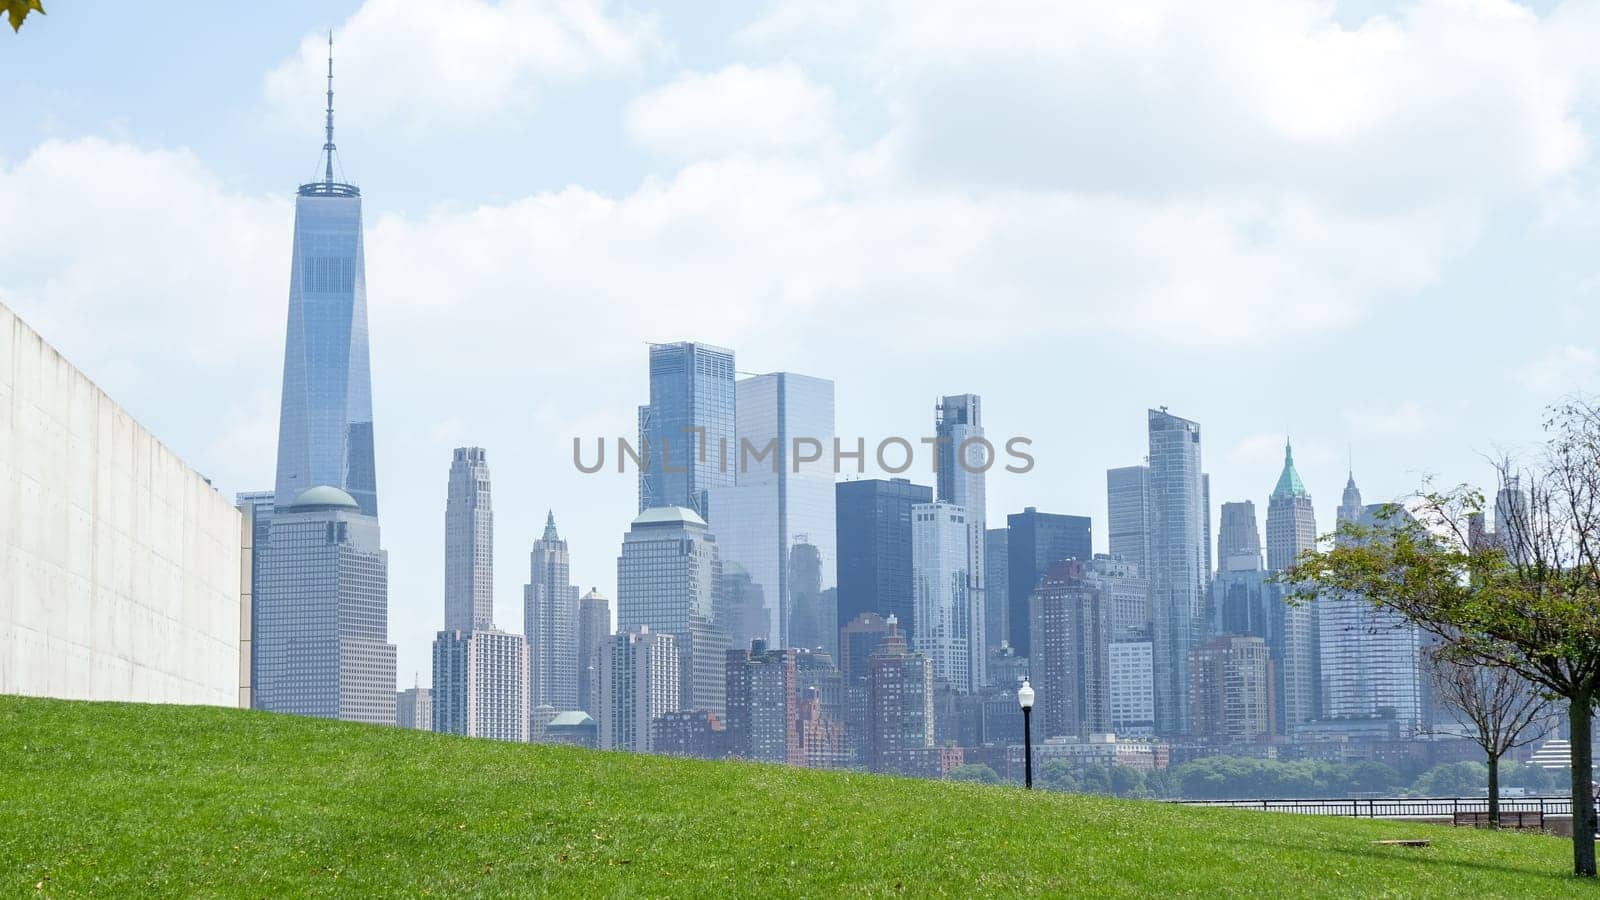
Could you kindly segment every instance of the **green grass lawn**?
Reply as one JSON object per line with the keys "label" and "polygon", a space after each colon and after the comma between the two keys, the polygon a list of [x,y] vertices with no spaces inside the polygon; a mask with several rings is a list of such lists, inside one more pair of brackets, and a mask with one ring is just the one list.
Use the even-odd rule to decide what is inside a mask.
{"label": "green grass lawn", "polygon": [[[0,697],[0,895],[280,895],[285,894],[681,896],[772,895],[1120,895],[1600,896],[1600,890],[1569,877],[1570,844],[1562,839],[1434,826],[1194,808],[960,784],[500,743],[235,710],[70,702]],[[1429,849],[1374,846],[1379,838],[1431,838]]]}

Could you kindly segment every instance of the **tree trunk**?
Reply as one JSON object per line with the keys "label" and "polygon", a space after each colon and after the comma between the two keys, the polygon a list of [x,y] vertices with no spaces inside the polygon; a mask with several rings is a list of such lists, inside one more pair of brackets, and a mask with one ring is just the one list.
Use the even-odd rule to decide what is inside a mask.
{"label": "tree trunk", "polygon": [[1587,694],[1570,697],[1569,711],[1571,758],[1572,830],[1575,874],[1581,877],[1596,877],[1595,837],[1596,825],[1593,786],[1592,733],[1592,697]]}
{"label": "tree trunk", "polygon": [[1499,761],[1500,757],[1494,753],[1487,757],[1488,779],[1488,804],[1489,826],[1492,830],[1500,827]]}

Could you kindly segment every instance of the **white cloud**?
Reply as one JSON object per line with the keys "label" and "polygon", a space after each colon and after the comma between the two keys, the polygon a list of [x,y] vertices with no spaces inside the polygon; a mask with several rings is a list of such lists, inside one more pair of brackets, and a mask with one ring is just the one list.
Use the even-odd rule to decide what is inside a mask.
{"label": "white cloud", "polygon": [[1517,369],[1514,375],[1522,385],[1530,390],[1548,394],[1588,390],[1593,391],[1600,380],[1600,355],[1594,348],[1569,345],[1553,349]]}
{"label": "white cloud", "polygon": [[639,96],[627,106],[623,121],[631,139],[651,149],[682,157],[714,156],[736,150],[766,151],[818,145],[833,138],[834,101],[831,89],[811,82],[797,64],[786,62],[756,69],[737,63],[713,73],[689,73]]}
{"label": "white cloud", "polygon": [[[471,122],[525,111],[545,83],[633,69],[661,47],[652,19],[616,10],[605,0],[367,0],[334,32],[338,106],[340,120],[363,126],[389,122],[413,129],[441,123]],[[319,120],[327,66],[327,36],[306,35],[296,55],[268,73],[264,89],[270,107],[289,120],[309,126],[311,119]]]}

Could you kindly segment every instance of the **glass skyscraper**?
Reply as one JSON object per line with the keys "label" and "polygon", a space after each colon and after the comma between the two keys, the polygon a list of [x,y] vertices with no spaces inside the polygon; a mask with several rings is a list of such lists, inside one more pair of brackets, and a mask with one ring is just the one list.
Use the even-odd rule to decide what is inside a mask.
{"label": "glass skyscraper", "polygon": [[[834,435],[834,384],[829,380],[788,373],[773,373],[744,378],[737,383],[737,448],[729,450],[730,472],[736,472],[736,483],[710,490],[710,524],[725,562],[740,565],[762,597],[770,619],[767,638],[779,647],[820,647],[836,656],[838,623],[835,488],[832,455]],[[816,455],[815,461],[799,462],[797,455]]]}
{"label": "glass skyscraper", "polygon": [[360,191],[356,186],[334,179],[332,60],[330,39],[324,179],[299,186],[296,205],[280,417],[276,496],[288,501],[313,486],[330,485],[341,489],[357,500],[364,515],[378,515],[376,484]]}
{"label": "glass skyscraper", "polygon": [[641,463],[639,477],[639,511],[660,507],[686,507],[705,519],[708,513],[708,490],[735,483],[731,453],[736,455],[735,428],[734,357],[731,350],[691,341],[650,345],[650,402],[638,412]]}
{"label": "glass skyscraper", "polygon": [[1009,642],[1018,655],[1027,656],[1030,649],[1030,597],[1050,567],[1056,562],[1072,559],[1087,563],[1092,560],[1092,524],[1089,517],[1038,512],[1035,507],[1026,507],[1022,513],[1008,515],[1007,561],[1008,565]]}
{"label": "glass skyscraper", "polygon": [[981,398],[973,393],[943,396],[936,407],[937,488],[938,500],[964,508],[968,527],[967,593],[971,597],[976,621],[973,642],[972,670],[981,684],[988,630],[985,624],[992,602],[987,596],[988,580],[986,569],[986,470],[994,461],[993,449],[984,438]]}
{"label": "glass skyscraper", "polygon": [[835,484],[837,536],[838,620],[842,628],[864,613],[897,617],[903,633],[915,626],[912,586],[912,506],[933,502],[932,488],[900,478],[844,481]]}
{"label": "glass skyscraper", "polygon": [[1208,491],[1201,463],[1201,431],[1198,423],[1172,415],[1164,409],[1148,410],[1149,467],[1150,563],[1156,718],[1158,735],[1188,734],[1191,716],[1190,654],[1204,630],[1204,609],[1210,565]]}

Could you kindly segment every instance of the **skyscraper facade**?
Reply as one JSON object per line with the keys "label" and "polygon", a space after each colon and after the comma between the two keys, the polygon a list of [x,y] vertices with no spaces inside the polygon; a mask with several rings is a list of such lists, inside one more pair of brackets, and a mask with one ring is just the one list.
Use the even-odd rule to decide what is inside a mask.
{"label": "skyscraper facade", "polygon": [[415,687],[397,693],[396,726],[403,728],[431,731],[433,727],[433,717],[431,692],[429,688]]}
{"label": "skyscraper facade", "polygon": [[1257,636],[1223,635],[1201,644],[1192,651],[1193,734],[1219,746],[1236,746],[1253,742],[1272,735],[1275,716],[1273,706],[1273,666],[1265,640]]}
{"label": "skyscraper facade", "polygon": [[552,512],[548,512],[543,534],[530,551],[530,578],[524,590],[524,629],[529,646],[531,679],[530,700],[531,706],[550,705],[560,712],[578,708],[580,672],[579,665],[578,621],[579,603],[577,587],[570,583],[570,561],[567,544],[559,535]]}
{"label": "skyscraper facade", "polygon": [[1080,736],[1109,731],[1110,721],[1110,686],[1109,657],[1111,611],[1104,585],[1094,577],[1090,565],[1076,559],[1054,562],[1030,598],[1030,671],[1036,688],[1035,733],[1038,737]]}
{"label": "skyscraper facade", "polygon": [[967,521],[967,591],[972,609],[971,661],[968,668],[976,675],[978,687],[984,683],[983,670],[989,647],[988,638],[987,615],[991,604],[987,597],[989,583],[986,548],[986,471],[994,462],[994,450],[984,436],[981,398],[973,393],[943,396],[936,406],[935,423],[936,437],[937,499],[964,508]]}
{"label": "skyscraper facade", "polygon": [[465,447],[454,450],[448,481],[445,523],[446,546],[445,561],[445,629],[465,631],[493,628],[493,512],[489,469],[484,448]]}
{"label": "skyscraper facade", "polygon": [[639,408],[639,510],[677,506],[688,508],[704,519],[708,514],[708,493],[711,488],[734,484],[734,467],[728,454],[736,454],[734,371],[733,351],[696,342],[676,342],[649,346],[650,402]]}
{"label": "skyscraper facade", "polygon": [[[1375,608],[1361,596],[1331,597],[1320,603],[1318,613],[1321,677],[1321,719],[1392,719],[1401,733],[1414,733],[1422,724],[1425,687],[1421,665],[1424,646],[1420,630],[1391,611]],[[1390,516],[1407,516],[1405,512],[1385,504],[1364,505],[1352,474],[1347,482],[1338,512],[1339,522],[1354,522],[1370,527],[1391,524]]]}
{"label": "skyscraper facade", "polygon": [[1089,517],[1038,512],[1035,507],[1027,507],[1023,512],[1008,515],[1008,588],[1010,643],[1019,656],[1028,656],[1030,644],[1029,598],[1051,565],[1066,558],[1088,562],[1093,557],[1091,521]]}
{"label": "skyscraper facade", "polygon": [[594,587],[579,600],[576,655],[577,691],[577,708],[594,716],[598,709],[594,696],[598,673],[599,644],[612,634],[610,601]]}
{"label": "skyscraper facade", "polygon": [[1157,733],[1164,735],[1187,734],[1190,723],[1190,654],[1203,630],[1210,555],[1208,492],[1201,464],[1201,430],[1199,424],[1159,410],[1148,410],[1149,461],[1150,575],[1152,586],[1152,628]]}
{"label": "skyscraper facade", "polygon": [[838,621],[848,624],[864,613],[896,617],[903,630],[915,620],[912,584],[912,507],[933,501],[933,489],[901,478],[844,481],[835,484],[838,555]]}
{"label": "skyscraper facade", "polygon": [[[985,604],[984,641],[992,655],[1003,643],[1009,648],[1009,601],[1008,528],[987,528],[984,546]],[[993,673],[986,673],[992,682]]]}
{"label": "skyscraper facade", "polygon": [[727,736],[730,754],[746,759],[802,766],[804,760],[797,720],[797,651],[790,649],[769,649],[765,642],[757,640],[750,647],[729,650],[725,657],[725,687],[727,698]]}
{"label": "skyscraper facade", "polygon": [[869,713],[869,766],[873,771],[886,772],[909,771],[919,763],[923,752],[934,744],[934,683],[932,667],[925,656],[910,649],[901,634],[891,633],[870,659],[866,694]]}
{"label": "skyscraper facade", "polygon": [[448,630],[437,633],[433,646],[433,699],[434,728],[437,732],[524,743],[530,739],[530,717],[527,643],[523,635],[499,631],[490,627],[470,631]]}
{"label": "skyscraper facade", "polygon": [[395,723],[395,648],[387,639],[387,554],[381,549],[378,520],[364,513],[355,499],[336,487],[318,486],[304,491],[288,505],[275,508],[270,544],[262,553],[255,601],[257,670],[255,694],[258,709],[387,725]]}
{"label": "skyscraper facade", "polygon": [[1118,557],[1139,567],[1141,574],[1148,578],[1150,528],[1149,515],[1149,466],[1140,465],[1108,469],[1106,474],[1107,480],[1109,553],[1114,557]]}
{"label": "skyscraper facade", "polygon": [[599,741],[601,749],[620,749],[649,753],[653,748],[652,720],[680,709],[679,663],[680,654],[671,635],[643,627],[622,629],[601,644],[599,691]]}
{"label": "skyscraper facade", "polygon": [[655,507],[640,513],[625,536],[618,562],[618,629],[623,632],[647,626],[652,634],[671,635],[673,648],[683,656],[676,680],[684,692],[675,708],[724,711],[724,676],[722,662],[728,646],[727,636],[715,619],[722,574],[718,543],[698,514],[684,507]]}
{"label": "skyscraper facade", "polygon": [[[1276,677],[1279,687],[1277,713],[1283,734],[1291,734],[1293,727],[1317,719],[1320,693],[1318,623],[1321,602],[1316,600],[1291,606],[1281,602],[1277,611],[1281,623],[1269,640],[1277,668]],[[1302,553],[1316,549],[1317,531],[1312,498],[1295,468],[1290,444],[1286,441],[1284,467],[1269,499],[1266,523],[1267,572],[1277,574],[1290,568]],[[1280,598],[1287,594],[1286,586],[1274,584],[1275,592]]]}
{"label": "skyscraper facade", "polygon": [[913,506],[913,558],[912,565],[915,611],[912,647],[930,660],[934,679],[964,692],[975,692],[983,687],[982,660],[974,667],[975,646],[981,657],[981,613],[976,612],[967,567],[970,563],[970,530],[965,508],[943,501]]}
{"label": "skyscraper facade", "polygon": [[837,568],[834,470],[831,455],[834,439],[834,386],[831,381],[792,373],[771,373],[742,379],[736,384],[737,440],[727,455],[734,482],[709,489],[710,523],[725,561],[739,564],[759,590],[769,614],[768,638],[780,646],[820,647],[837,652],[837,603],[834,592]]}
{"label": "skyscraper facade", "polygon": [[364,515],[375,518],[378,513],[374,452],[361,196],[358,187],[334,179],[332,62],[330,57],[323,180],[300,185],[296,199],[275,492],[278,499],[289,500],[316,486],[335,486],[355,499]]}

